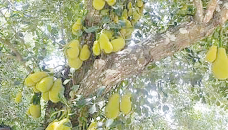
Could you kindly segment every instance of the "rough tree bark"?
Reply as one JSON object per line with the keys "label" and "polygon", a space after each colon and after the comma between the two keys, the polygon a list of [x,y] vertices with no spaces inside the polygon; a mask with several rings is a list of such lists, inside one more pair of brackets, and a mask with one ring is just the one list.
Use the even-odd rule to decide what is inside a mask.
{"label": "rough tree bark", "polygon": [[[168,56],[171,56],[175,53],[193,44],[209,35],[213,32],[216,27],[223,25],[227,21],[228,17],[227,1],[222,1],[224,2],[220,5],[221,11],[219,12],[215,12],[215,8],[217,5],[218,0],[211,0],[211,1],[207,8],[205,16],[203,15],[202,4],[199,4],[195,7],[197,8],[196,19],[189,23],[185,23],[179,26],[169,30],[163,34],[157,34],[156,36],[150,37],[138,44],[134,46],[129,46],[120,52],[109,55],[106,58],[96,59],[93,65],[93,68],[89,70],[80,84],[80,87],[77,93],[86,96],[90,95],[97,91],[99,87],[105,86],[107,92],[112,89],[115,85],[126,78],[130,77],[136,74],[141,73],[150,62],[154,62],[162,59]],[[90,19],[97,19],[98,15],[93,16],[90,13]],[[200,3],[200,1],[194,0],[195,4]],[[89,7],[88,9],[94,12],[94,10]]]}

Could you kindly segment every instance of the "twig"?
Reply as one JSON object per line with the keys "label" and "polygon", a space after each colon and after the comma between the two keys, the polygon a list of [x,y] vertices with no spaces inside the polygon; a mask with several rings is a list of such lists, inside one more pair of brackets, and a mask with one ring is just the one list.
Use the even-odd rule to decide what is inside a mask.
{"label": "twig", "polygon": [[0,41],[4,44],[8,46],[15,54],[16,55],[16,59],[21,63],[23,64],[23,65],[30,74],[32,71],[32,70],[28,65],[27,67],[23,59],[21,54],[19,53],[17,49],[15,49],[13,45],[8,41],[10,40],[7,40],[0,38]]}
{"label": "twig", "polygon": [[208,3],[206,13],[204,17],[203,23],[208,23],[211,19],[213,16],[215,10],[218,3],[218,0],[212,0]]}
{"label": "twig", "polygon": [[203,13],[203,8],[202,1],[200,0],[194,0],[194,4],[196,8],[196,11],[195,18],[198,23],[202,23],[204,15],[203,17],[203,15],[204,11]]}

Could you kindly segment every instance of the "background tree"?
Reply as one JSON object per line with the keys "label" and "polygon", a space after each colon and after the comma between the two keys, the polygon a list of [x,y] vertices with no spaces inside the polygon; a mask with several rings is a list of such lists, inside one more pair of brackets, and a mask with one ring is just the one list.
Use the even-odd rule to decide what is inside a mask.
{"label": "background tree", "polygon": [[[92,0],[83,1],[79,0],[59,1],[58,0],[36,1],[17,0],[17,1],[4,0],[0,5],[0,59],[0,86],[1,99],[0,102],[0,120],[2,124],[10,125],[16,129],[31,129],[35,128],[43,129],[50,122],[60,114],[65,105],[61,103],[55,104],[48,102],[41,101],[42,107],[42,116],[37,120],[31,120],[25,113],[33,92],[22,84],[26,76],[36,70],[41,70],[54,73],[55,77],[62,77],[65,88],[65,96],[71,109],[71,119],[74,129],[86,129],[92,120],[100,122],[99,127],[106,129],[196,129],[225,129],[227,117],[226,81],[221,81],[214,79],[213,75],[211,74],[209,64],[204,61],[205,54],[211,44],[216,44],[219,37],[219,29],[223,28],[223,45],[226,49],[226,43],[228,10],[227,1],[207,0],[180,1],[174,0],[167,0],[155,1],[151,0],[145,1],[144,15],[138,23],[134,26],[135,30],[131,38],[127,39],[127,45],[124,50],[108,55],[102,55],[98,57],[92,56],[83,65],[79,70],[70,69],[63,55],[63,48],[70,40],[79,38],[72,34],[72,25],[79,18],[85,18],[85,28],[86,34],[82,35],[82,39],[91,47],[96,37],[96,34],[104,27],[118,28],[118,25],[111,24],[109,15],[103,18],[100,13],[92,7]],[[128,91],[132,92],[132,98],[133,108],[132,113],[126,116],[121,115],[115,120],[106,119],[104,115],[104,108],[108,96],[116,91],[122,94]],[[12,100],[18,91],[23,91],[23,99],[22,103],[18,104],[13,103]],[[132,0],[118,1],[115,7],[108,7],[115,9],[117,13],[121,13],[122,3],[131,1]],[[57,115],[53,114],[55,111]]]}

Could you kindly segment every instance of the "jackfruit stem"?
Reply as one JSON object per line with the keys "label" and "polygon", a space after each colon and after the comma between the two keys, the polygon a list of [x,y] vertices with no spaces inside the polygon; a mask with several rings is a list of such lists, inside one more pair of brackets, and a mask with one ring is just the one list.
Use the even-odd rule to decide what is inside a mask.
{"label": "jackfruit stem", "polygon": [[222,42],[223,31],[223,27],[221,26],[220,25],[220,29],[219,40],[219,47],[223,47]]}

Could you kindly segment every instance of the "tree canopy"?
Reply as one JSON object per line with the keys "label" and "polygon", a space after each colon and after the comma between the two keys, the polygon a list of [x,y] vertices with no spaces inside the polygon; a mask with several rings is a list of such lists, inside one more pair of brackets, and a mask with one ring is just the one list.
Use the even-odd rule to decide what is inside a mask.
{"label": "tree canopy", "polygon": [[[58,129],[89,130],[115,129],[124,130],[170,130],[179,129],[184,130],[227,129],[228,113],[227,86],[226,75],[228,59],[226,54],[228,29],[228,1],[210,0],[70,0],[66,1],[56,0],[2,0],[0,6],[0,127],[8,126],[15,130],[36,130],[53,129],[58,126]],[[213,46],[217,48],[212,51]],[[209,52],[212,53],[209,58]],[[46,87],[48,83],[50,88]]]}

